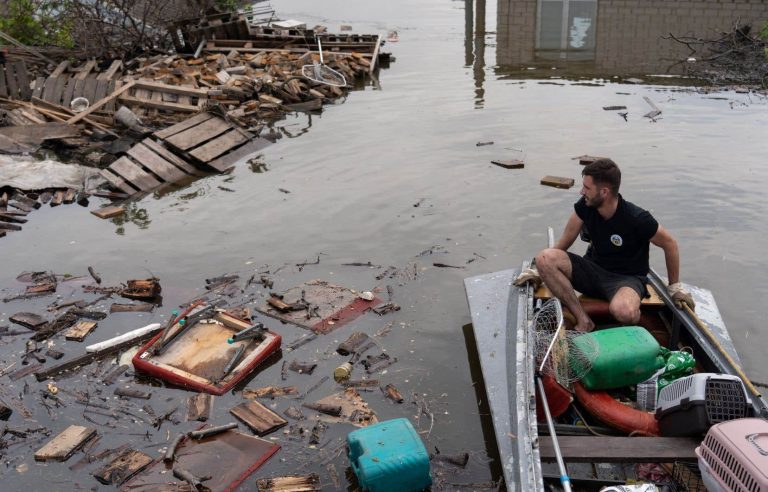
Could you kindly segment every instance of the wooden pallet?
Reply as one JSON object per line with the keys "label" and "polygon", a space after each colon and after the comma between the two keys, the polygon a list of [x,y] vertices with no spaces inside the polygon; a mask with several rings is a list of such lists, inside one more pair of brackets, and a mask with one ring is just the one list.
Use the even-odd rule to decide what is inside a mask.
{"label": "wooden pallet", "polygon": [[184,121],[154,133],[155,137],[161,139],[177,152],[193,161],[210,167],[219,172],[223,172],[229,169],[240,159],[266,146],[269,142],[264,139],[257,138],[252,134],[238,128],[219,117],[208,113],[200,113]]}
{"label": "wooden pallet", "polygon": [[22,59],[21,61],[9,62],[0,65],[0,97],[18,100],[30,100],[32,93],[30,86],[30,82],[25,63]]}
{"label": "wooden pallet", "polygon": [[176,182],[189,176],[200,176],[201,172],[184,160],[175,155],[161,144],[148,138],[130,148],[127,155],[121,157],[101,172],[102,176],[118,189],[130,195],[143,191],[147,191],[165,184]]}

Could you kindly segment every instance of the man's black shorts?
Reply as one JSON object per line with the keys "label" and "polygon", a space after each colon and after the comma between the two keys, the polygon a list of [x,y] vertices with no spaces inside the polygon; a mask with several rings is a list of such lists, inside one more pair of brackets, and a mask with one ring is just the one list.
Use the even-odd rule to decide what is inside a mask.
{"label": "man's black shorts", "polygon": [[647,295],[646,286],[646,276],[625,275],[609,272],[587,258],[568,252],[572,267],[571,280],[574,289],[588,296],[605,299],[610,301],[621,287],[629,287],[637,292],[641,300]]}

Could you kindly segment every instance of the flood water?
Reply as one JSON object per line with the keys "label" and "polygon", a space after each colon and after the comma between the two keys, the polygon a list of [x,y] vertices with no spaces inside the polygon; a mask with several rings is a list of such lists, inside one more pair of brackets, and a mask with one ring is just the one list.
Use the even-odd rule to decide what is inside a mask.
{"label": "flood water", "polygon": [[[468,467],[443,478],[457,485],[498,479],[492,430],[486,414],[462,278],[517,266],[545,245],[547,225],[560,232],[578,197],[579,185],[567,191],[539,185],[545,174],[579,179],[581,168],[574,157],[585,154],[611,157],[623,168],[622,196],[650,211],[680,242],[682,281],[711,289],[747,372],[755,381],[768,381],[764,352],[768,339],[760,306],[768,294],[768,266],[763,258],[768,241],[766,184],[768,180],[768,102],[764,96],[726,91],[701,93],[690,89],[691,81],[662,77],[681,51],[658,38],[676,27],[691,30],[687,12],[658,10],[668,1],[643,2],[656,11],[620,17],[611,2],[565,0],[513,1],[486,5],[444,0],[367,2],[289,0],[272,2],[279,15],[337,31],[342,23],[359,33],[399,32],[399,42],[384,46],[397,60],[379,74],[380,87],[352,92],[343,104],[326,107],[321,116],[294,115],[278,124],[285,137],[263,150],[251,164],[240,163],[231,175],[210,176],[177,190],[143,198],[130,208],[129,219],[99,220],[77,205],[35,211],[22,231],[0,239],[0,283],[4,297],[24,287],[13,279],[25,269],[83,276],[91,264],[108,285],[153,275],[161,279],[164,306],[151,314],[112,314],[87,341],[92,343],[167,316],[170,310],[204,292],[204,279],[230,273],[275,272],[275,292],[316,277],[363,291],[390,285],[402,310],[380,317],[371,313],[283,358],[323,361],[314,376],[289,381],[304,389],[344,361],[332,350],[355,329],[373,334],[392,321],[392,331],[379,342],[398,361],[379,380],[396,385],[407,401],[395,405],[378,392],[362,394],[381,419],[418,416],[411,394],[424,396],[434,415],[434,428],[422,414],[418,425],[429,451],[472,454]],[[6,467],[0,467],[4,490],[74,490],[100,486],[85,470],[70,471],[65,463],[38,464],[32,456],[40,441],[1,451]],[[328,489],[335,487],[317,449],[305,449],[278,433],[270,435],[285,447],[246,482],[242,490],[255,490],[255,477],[316,471]],[[17,427],[44,425],[57,431],[81,421],[76,404],[58,410],[55,418],[34,403],[41,388],[31,377],[12,383],[5,377],[2,398],[22,394],[25,380],[32,388],[23,401],[35,414],[26,421],[15,411],[11,423]],[[145,428],[98,428],[113,448],[127,442],[155,457],[167,439],[168,424],[147,439],[131,434]],[[17,311],[44,312],[52,297],[34,301],[16,301],[0,306],[0,326]],[[693,18],[697,27],[728,29],[733,18],[700,7]],[[3,368],[23,353],[24,340],[1,339],[0,362]],[[261,371],[248,387],[282,385],[279,362]],[[154,388],[168,397],[152,401],[156,410],[183,404],[189,392]],[[227,411],[241,399],[232,395],[217,399],[212,423],[234,421]],[[338,425],[327,432],[324,451],[334,448],[352,428]],[[489,164],[492,159],[523,159],[525,169],[508,170]],[[82,298],[80,284],[63,282],[57,293],[63,297]],[[268,322],[287,342],[302,334],[300,329]],[[313,392],[317,399],[338,390],[332,379]],[[654,122],[643,117],[650,109],[646,96],[663,112]],[[410,273],[376,280],[388,265]],[[81,345],[56,338],[56,346],[77,354]],[[86,375],[61,379],[59,387],[80,385]],[[664,273],[663,255],[652,250],[652,266]],[[344,486],[345,457],[333,460]],[[369,261],[382,268],[350,267],[342,263]],[[626,106],[627,119],[602,107]],[[320,263],[300,269],[294,265],[320,256]],[[289,404],[279,398],[271,403],[280,412]],[[643,79],[642,84],[625,83],[628,77]],[[437,268],[435,262],[463,268]]]}

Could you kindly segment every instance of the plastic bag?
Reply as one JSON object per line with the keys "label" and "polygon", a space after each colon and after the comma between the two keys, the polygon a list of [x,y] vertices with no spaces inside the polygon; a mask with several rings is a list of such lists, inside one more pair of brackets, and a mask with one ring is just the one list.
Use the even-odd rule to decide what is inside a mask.
{"label": "plastic bag", "polygon": [[669,351],[663,355],[665,359],[664,371],[658,380],[657,392],[661,390],[679,378],[692,374],[696,363],[695,359],[690,351],[683,350],[679,351]]}

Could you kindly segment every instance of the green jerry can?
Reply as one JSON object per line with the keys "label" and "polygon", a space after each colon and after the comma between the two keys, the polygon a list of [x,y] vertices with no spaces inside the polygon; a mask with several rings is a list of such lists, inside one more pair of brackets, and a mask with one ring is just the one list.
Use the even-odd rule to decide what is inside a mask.
{"label": "green jerry can", "polygon": [[399,418],[372,425],[349,433],[347,437],[348,453],[349,460],[363,490],[373,492],[418,492],[430,486],[432,482],[430,471],[429,456],[421,440],[409,420],[405,418]]}
{"label": "green jerry can", "polygon": [[644,381],[650,377],[659,369],[665,365],[661,347],[654,337],[645,328],[638,326],[626,326],[601,330],[589,333],[576,337],[572,340],[572,353],[588,353],[591,348],[597,345],[597,355],[590,370],[583,378],[581,382],[586,389],[593,390],[611,389],[633,385]]}

